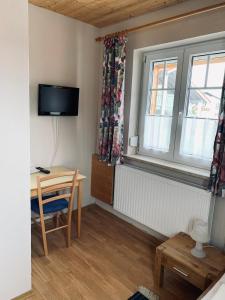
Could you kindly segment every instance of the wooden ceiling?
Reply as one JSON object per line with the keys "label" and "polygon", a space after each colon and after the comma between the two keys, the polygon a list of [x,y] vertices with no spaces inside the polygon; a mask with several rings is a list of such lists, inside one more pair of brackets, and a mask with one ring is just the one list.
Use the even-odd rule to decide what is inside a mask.
{"label": "wooden ceiling", "polygon": [[127,20],[133,17],[139,16],[149,12],[157,10],[180,3],[189,0],[29,0],[30,3],[37,6],[45,8],[63,15],[68,16],[101,28],[109,25],[117,23],[121,21]]}

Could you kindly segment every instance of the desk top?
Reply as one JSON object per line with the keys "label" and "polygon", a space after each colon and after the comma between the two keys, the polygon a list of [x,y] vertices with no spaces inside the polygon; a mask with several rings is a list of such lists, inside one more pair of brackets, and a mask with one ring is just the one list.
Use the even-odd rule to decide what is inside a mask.
{"label": "desk top", "polygon": [[[37,172],[30,175],[30,190],[33,191],[37,189],[37,179],[36,181],[37,176],[44,177],[48,175],[48,174],[46,174],[39,172]],[[56,167],[46,168],[51,172],[49,175],[52,174],[54,174],[62,172],[71,171],[71,169],[61,166],[54,166]],[[52,179],[45,183],[47,185],[56,184],[61,183],[68,180],[68,177],[60,177],[62,178],[58,178]],[[83,175],[79,174],[77,180],[80,181],[85,179],[86,177]],[[44,184],[43,185],[44,187]]]}

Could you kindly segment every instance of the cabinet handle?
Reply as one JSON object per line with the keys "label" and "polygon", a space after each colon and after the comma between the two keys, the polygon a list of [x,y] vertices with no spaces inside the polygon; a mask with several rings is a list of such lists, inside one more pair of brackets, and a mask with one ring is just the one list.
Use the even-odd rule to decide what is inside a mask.
{"label": "cabinet handle", "polygon": [[186,277],[190,276],[189,275],[175,267],[173,267],[173,269],[182,275]]}

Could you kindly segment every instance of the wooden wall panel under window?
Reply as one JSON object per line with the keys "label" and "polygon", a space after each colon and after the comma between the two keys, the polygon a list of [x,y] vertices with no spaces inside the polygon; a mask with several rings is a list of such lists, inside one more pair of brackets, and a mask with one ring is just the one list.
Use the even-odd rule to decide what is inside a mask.
{"label": "wooden wall panel under window", "polygon": [[92,158],[92,164],[91,185],[91,195],[97,199],[102,201],[108,204],[112,204],[113,203],[114,181],[114,172],[115,168],[112,166],[108,166],[107,163],[98,160],[98,155],[93,153]]}

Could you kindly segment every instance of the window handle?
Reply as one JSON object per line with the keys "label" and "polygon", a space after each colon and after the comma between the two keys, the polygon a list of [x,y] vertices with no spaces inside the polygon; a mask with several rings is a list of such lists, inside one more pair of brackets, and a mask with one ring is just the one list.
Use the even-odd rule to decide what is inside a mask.
{"label": "window handle", "polygon": [[181,110],[178,115],[179,115],[179,118],[182,118],[183,114],[183,112]]}

